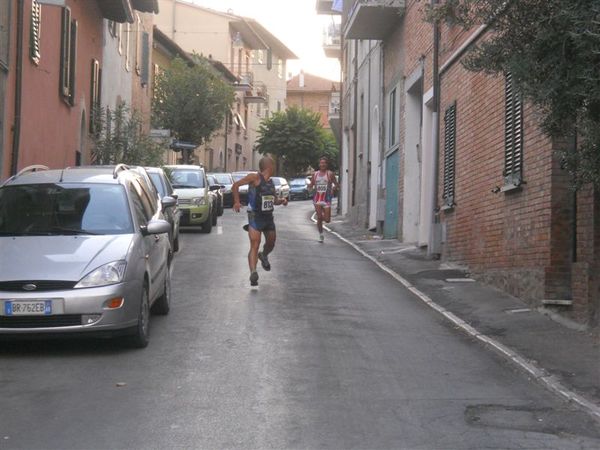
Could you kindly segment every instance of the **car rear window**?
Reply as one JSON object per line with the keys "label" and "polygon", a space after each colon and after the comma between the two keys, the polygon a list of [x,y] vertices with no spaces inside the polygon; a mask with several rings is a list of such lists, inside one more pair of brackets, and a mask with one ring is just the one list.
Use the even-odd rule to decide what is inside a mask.
{"label": "car rear window", "polygon": [[130,210],[124,188],[120,185],[87,184],[37,184],[33,185],[16,185],[0,188],[0,236],[55,235],[94,235],[131,234],[133,230]]}

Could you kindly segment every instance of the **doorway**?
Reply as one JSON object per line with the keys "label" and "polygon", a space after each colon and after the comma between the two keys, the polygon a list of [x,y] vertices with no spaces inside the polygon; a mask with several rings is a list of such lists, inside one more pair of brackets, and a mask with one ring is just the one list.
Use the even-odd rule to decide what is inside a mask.
{"label": "doorway", "polygon": [[386,173],[386,194],[385,207],[386,205],[384,224],[384,238],[389,239],[395,239],[398,235],[398,202],[399,180],[399,172],[400,152],[397,150],[386,158],[386,165],[385,169]]}

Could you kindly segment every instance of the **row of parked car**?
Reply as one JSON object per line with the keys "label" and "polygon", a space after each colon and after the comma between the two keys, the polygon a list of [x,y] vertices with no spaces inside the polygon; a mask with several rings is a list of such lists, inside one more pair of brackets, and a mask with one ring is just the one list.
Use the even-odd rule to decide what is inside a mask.
{"label": "row of parked car", "polygon": [[[54,171],[42,166],[29,166],[0,185],[0,334],[0,338],[28,335],[47,336],[76,335],[122,337],[138,348],[148,345],[151,313],[168,315],[171,302],[171,263],[180,246],[180,228],[188,226],[201,227],[201,232],[210,233],[226,207],[233,206],[232,184],[250,172],[206,173],[203,167],[195,165],[175,165],[158,168],[131,167],[122,164],[114,166],[74,167]],[[292,179],[291,185],[283,178],[274,178],[278,195],[287,198],[308,198],[307,178]],[[242,201],[247,200],[247,188],[241,190]]]}
{"label": "row of parked car", "polygon": [[53,170],[43,166],[30,166],[0,185],[0,334],[0,339],[34,335],[43,337],[71,335],[122,337],[138,348],[148,345],[150,314],[169,314],[171,300],[171,265],[174,253],[178,251],[180,226],[200,225],[203,232],[209,233],[223,211],[226,186],[219,183],[218,177],[209,177],[200,166],[167,166],[163,168],[130,167],[121,165],[78,167]]}

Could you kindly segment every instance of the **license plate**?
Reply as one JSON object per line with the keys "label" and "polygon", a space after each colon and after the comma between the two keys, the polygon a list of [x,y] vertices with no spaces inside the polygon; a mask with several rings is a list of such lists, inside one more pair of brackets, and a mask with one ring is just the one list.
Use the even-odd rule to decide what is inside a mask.
{"label": "license plate", "polygon": [[6,316],[15,316],[22,315],[26,316],[39,315],[52,315],[52,300],[41,300],[39,301],[4,301],[4,312]]}

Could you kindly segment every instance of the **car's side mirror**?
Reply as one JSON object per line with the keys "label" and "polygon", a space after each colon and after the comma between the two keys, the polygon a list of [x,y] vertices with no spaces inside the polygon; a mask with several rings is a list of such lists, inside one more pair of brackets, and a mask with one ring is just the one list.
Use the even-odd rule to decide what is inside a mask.
{"label": "car's side mirror", "polygon": [[174,207],[177,205],[177,199],[171,196],[164,196],[161,201],[163,209],[166,209]]}
{"label": "car's side mirror", "polygon": [[173,192],[174,193],[170,194],[170,197],[174,198],[176,201],[178,198],[178,194]]}
{"label": "car's side mirror", "polygon": [[210,186],[209,189],[211,191],[218,191],[223,187],[220,185],[212,185],[214,186]]}
{"label": "car's side mirror", "polygon": [[171,225],[166,221],[161,219],[157,219],[149,222],[148,224],[141,227],[141,231],[144,236],[155,235],[163,234],[171,232]]}

